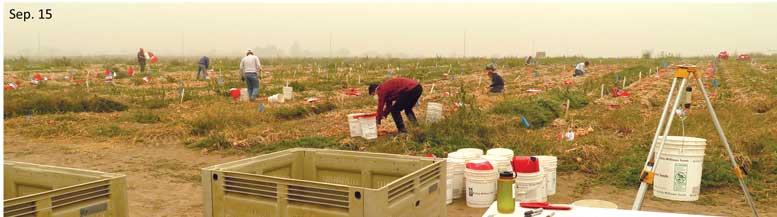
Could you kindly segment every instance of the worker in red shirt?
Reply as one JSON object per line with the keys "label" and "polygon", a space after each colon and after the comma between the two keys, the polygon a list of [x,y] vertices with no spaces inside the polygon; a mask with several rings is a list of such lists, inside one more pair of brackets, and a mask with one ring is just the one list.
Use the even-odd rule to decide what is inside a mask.
{"label": "worker in red shirt", "polygon": [[377,119],[377,124],[381,124],[381,119],[385,118],[390,112],[400,134],[407,132],[400,112],[404,110],[406,117],[414,124],[418,123],[416,117],[413,111],[413,108],[417,103],[422,93],[422,86],[417,81],[406,78],[392,78],[380,84],[370,84],[368,90],[369,94],[373,95],[377,94],[378,98]]}

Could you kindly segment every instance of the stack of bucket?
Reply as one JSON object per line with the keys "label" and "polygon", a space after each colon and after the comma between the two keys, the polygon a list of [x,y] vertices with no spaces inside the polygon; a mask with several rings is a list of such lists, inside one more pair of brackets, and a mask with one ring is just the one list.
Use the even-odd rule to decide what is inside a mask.
{"label": "stack of bucket", "polygon": [[546,192],[547,196],[554,195],[556,191],[556,174],[557,162],[558,160],[556,156],[535,156],[539,161],[541,168],[543,171],[545,180],[546,188]]}
{"label": "stack of bucket", "polygon": [[432,123],[436,122],[441,119],[443,110],[442,104],[439,103],[429,102],[427,107],[426,120],[427,123]]}
{"label": "stack of bucket", "polygon": [[504,148],[493,148],[486,151],[486,155],[482,158],[489,160],[496,168],[498,173],[504,171],[513,171],[510,161],[514,156],[513,150]]}
{"label": "stack of bucket", "polygon": [[496,182],[498,177],[495,172],[495,168],[486,160],[480,159],[467,161],[465,173],[466,177],[465,179],[466,193],[466,200],[467,206],[475,208],[486,208],[490,206],[495,199],[496,195]]}
{"label": "stack of bucket", "polygon": [[[703,163],[705,154],[706,140],[702,138],[675,136],[668,136],[661,150],[660,158],[655,167],[655,173],[653,189],[653,194],[657,197],[665,199],[680,201],[695,201],[699,199],[700,188]],[[659,145],[664,140],[663,136],[658,138]]]}
{"label": "stack of bucket", "polygon": [[515,185],[515,200],[521,202],[543,202],[547,201],[546,187],[545,182],[545,177],[542,170],[540,168],[540,163],[537,157],[521,156],[514,157],[512,162],[513,168],[516,174]]}

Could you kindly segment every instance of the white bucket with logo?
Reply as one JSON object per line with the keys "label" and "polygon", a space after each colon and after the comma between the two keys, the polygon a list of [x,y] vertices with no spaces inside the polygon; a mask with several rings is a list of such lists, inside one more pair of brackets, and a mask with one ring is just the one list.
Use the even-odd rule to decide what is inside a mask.
{"label": "white bucket with logo", "polygon": [[363,115],[365,113],[356,113],[352,114],[347,114],[349,127],[351,137],[359,137],[363,135],[361,129],[361,125],[358,119],[354,117]]}
{"label": "white bucket with logo", "polygon": [[515,186],[515,200],[521,202],[547,202],[547,197],[545,187],[545,177],[542,171],[532,173],[516,173]]}
{"label": "white bucket with logo", "polygon": [[289,86],[284,86],[282,90],[284,100],[292,100],[293,94],[293,88]]}
{"label": "white bucket with logo", "polygon": [[426,117],[427,124],[428,123],[433,123],[439,121],[442,117],[443,108],[442,104],[439,103],[429,102],[427,106]]}
{"label": "white bucket with logo", "polygon": [[374,114],[364,114],[359,116],[355,116],[355,118],[359,119],[362,135],[363,138],[368,139],[376,139],[377,137],[377,126],[376,119],[377,115],[373,113]]}
{"label": "white bucket with logo", "polygon": [[[695,201],[699,199],[700,188],[703,164],[705,154],[706,140],[702,138],[675,136],[668,136],[661,152],[660,158],[656,165],[653,190],[655,196],[660,198],[678,201]],[[659,145],[664,137],[658,137],[658,143]]]}
{"label": "white bucket with logo", "polygon": [[556,194],[556,174],[557,162],[558,160],[556,156],[535,156],[539,161],[540,165],[544,171],[546,187],[546,193],[548,196]]}
{"label": "white bucket with logo", "polygon": [[496,197],[496,184],[498,177],[493,167],[487,160],[479,159],[477,160],[472,160],[468,162],[465,171],[466,202],[468,207],[477,208],[487,208],[492,204]]}

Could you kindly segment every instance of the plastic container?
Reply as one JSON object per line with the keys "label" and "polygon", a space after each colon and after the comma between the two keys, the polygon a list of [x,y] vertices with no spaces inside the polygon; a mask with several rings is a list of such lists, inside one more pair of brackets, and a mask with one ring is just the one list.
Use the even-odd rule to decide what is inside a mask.
{"label": "plastic container", "polygon": [[546,187],[545,182],[545,177],[539,165],[539,161],[536,157],[520,156],[513,157],[513,167],[516,174],[515,185],[515,200],[521,202],[543,202],[547,201]]}
{"label": "plastic container", "polygon": [[442,117],[443,112],[443,108],[442,104],[438,103],[430,102],[427,105],[426,115],[426,119],[427,123],[433,123],[438,121],[443,118]]}
{"label": "plastic container", "polygon": [[505,156],[487,155],[482,155],[481,158],[489,161],[495,168],[495,173],[499,174],[500,173],[504,171],[511,171],[512,173],[512,168],[510,162],[510,158],[509,158]]}
{"label": "plastic container", "polygon": [[452,199],[460,199],[464,194],[464,174],[466,161],[470,160],[466,157],[470,157],[465,153],[454,152],[448,153],[447,164],[447,169],[448,173],[452,175]]}
{"label": "plastic container", "polygon": [[389,154],[319,149],[295,148],[204,168],[202,172],[204,217],[249,216],[278,217],[305,216],[339,216],[358,217],[381,216],[447,216],[445,201],[446,175],[444,159]]}
{"label": "plastic container", "polygon": [[487,208],[494,202],[496,195],[496,187],[497,175],[493,167],[487,160],[479,159],[470,161],[466,164],[465,175],[466,201],[467,207],[478,208]]}
{"label": "plastic container", "polygon": [[284,86],[282,90],[284,100],[292,100],[293,96],[293,87],[288,86]]}
{"label": "plastic container", "polygon": [[546,189],[546,193],[548,196],[556,194],[556,173],[558,158],[555,156],[534,156],[538,158],[544,174],[545,176]]}
{"label": "plastic container", "polygon": [[[705,154],[706,140],[702,138],[675,136],[668,136],[661,152],[660,158],[656,164],[653,191],[654,196],[661,198],[678,201],[695,201],[699,199],[700,188],[703,164]],[[660,144],[664,137],[658,137],[658,143]]]}
{"label": "plastic container", "polygon": [[513,196],[513,190],[514,176],[512,171],[505,171],[500,173],[500,175],[497,181],[497,209],[499,213],[513,213],[515,209],[515,202]]}
{"label": "plastic container", "polygon": [[362,137],[366,139],[376,139],[378,135],[377,132],[377,125],[376,120],[377,114],[375,113],[372,113],[368,114],[364,114],[353,117],[359,120],[360,127],[361,129]]}
{"label": "plastic container", "polygon": [[490,155],[507,157],[509,159],[513,159],[514,155],[514,151],[510,149],[504,148],[493,148],[486,151],[486,155]]}
{"label": "plastic container", "polygon": [[350,135],[352,137],[360,137],[363,135],[361,129],[361,125],[359,121],[356,117],[364,114],[366,113],[356,113],[352,114],[347,114],[349,127]]}
{"label": "plastic container", "polygon": [[482,149],[476,148],[462,148],[455,151],[457,152],[466,153],[470,153],[468,154],[473,155],[475,156],[471,158],[473,159],[477,159],[480,158],[483,154],[484,153]]}
{"label": "plastic container", "polygon": [[241,94],[241,90],[237,88],[233,88],[229,89],[230,96],[234,99],[232,100],[238,100],[240,98]]}
{"label": "plastic container", "polygon": [[6,160],[4,164],[4,216],[33,216],[42,217],[65,216],[111,216],[124,217],[128,216],[127,187],[125,175],[94,171],[10,161]]}
{"label": "plastic container", "polygon": [[269,97],[268,96],[268,101],[271,103],[281,103],[285,102],[285,97],[281,94],[276,94]]}
{"label": "plastic container", "polygon": [[249,101],[249,96],[247,88],[241,88],[240,90],[239,101]]}

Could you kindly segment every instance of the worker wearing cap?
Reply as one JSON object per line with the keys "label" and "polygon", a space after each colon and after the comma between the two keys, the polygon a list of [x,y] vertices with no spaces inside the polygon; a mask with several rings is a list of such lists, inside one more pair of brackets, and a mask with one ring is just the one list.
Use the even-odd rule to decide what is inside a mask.
{"label": "worker wearing cap", "polygon": [[496,70],[496,65],[493,63],[491,63],[486,66],[486,70],[488,74],[488,75],[491,79],[491,84],[489,87],[489,93],[502,93],[504,90],[504,81],[502,77],[498,74]]}
{"label": "worker wearing cap", "polygon": [[588,61],[584,61],[586,62],[582,62],[576,65],[575,72],[573,76],[581,76],[587,73],[586,67],[590,65],[590,62]]}
{"label": "worker wearing cap", "polygon": [[368,90],[369,94],[373,95],[377,94],[378,99],[377,118],[377,124],[381,124],[381,119],[387,117],[389,113],[391,114],[399,133],[403,133],[407,132],[400,112],[404,110],[406,117],[414,124],[418,123],[416,117],[413,111],[413,108],[417,103],[423,91],[422,86],[416,81],[411,79],[398,77],[390,79],[380,84],[370,84]]}
{"label": "worker wearing cap", "polygon": [[255,56],[250,48],[247,52],[245,57],[243,57],[240,63],[240,74],[241,80],[245,81],[247,85],[247,90],[249,94],[249,98],[252,102],[256,100],[258,93],[259,88],[258,73],[261,72],[261,66],[259,58]]}

